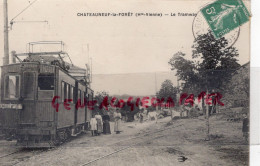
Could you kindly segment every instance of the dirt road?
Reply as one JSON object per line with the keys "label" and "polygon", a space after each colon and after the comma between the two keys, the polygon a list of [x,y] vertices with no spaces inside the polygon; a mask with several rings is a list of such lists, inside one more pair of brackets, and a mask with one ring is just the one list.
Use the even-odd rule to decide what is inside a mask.
{"label": "dirt road", "polygon": [[[69,166],[73,165],[77,166],[90,165],[106,165],[110,166],[117,165],[132,166],[147,165],[151,166],[160,165],[190,165],[194,166],[236,165],[247,165],[248,159],[248,146],[244,141],[241,130],[242,125],[241,122],[229,122],[213,117],[210,120],[210,125],[211,141],[204,141],[206,134],[205,119],[202,117],[195,119],[179,119],[171,122],[169,117],[163,119],[159,119],[157,124],[153,121],[141,123],[135,122],[123,123],[123,132],[119,134],[104,135],[92,137],[89,132],[78,137],[56,148],[50,149],[33,149],[35,150],[20,149],[15,147],[15,142],[0,141],[0,161],[1,165],[22,165],[31,166],[40,165]],[[111,123],[111,129],[113,129],[113,123]]]}

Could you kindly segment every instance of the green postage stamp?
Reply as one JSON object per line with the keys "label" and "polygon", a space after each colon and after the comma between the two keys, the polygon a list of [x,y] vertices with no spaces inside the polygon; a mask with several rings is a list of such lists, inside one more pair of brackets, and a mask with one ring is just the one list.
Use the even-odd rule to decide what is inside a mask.
{"label": "green postage stamp", "polygon": [[249,21],[249,17],[250,15],[242,0],[218,0],[211,4],[210,4],[200,10],[208,23],[216,38],[219,38],[226,34],[245,23]]}

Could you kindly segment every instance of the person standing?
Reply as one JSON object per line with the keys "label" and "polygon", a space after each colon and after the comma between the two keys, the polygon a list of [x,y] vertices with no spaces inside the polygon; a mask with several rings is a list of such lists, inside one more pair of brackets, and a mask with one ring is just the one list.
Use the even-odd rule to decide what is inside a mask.
{"label": "person standing", "polygon": [[90,119],[90,124],[92,136],[96,135],[97,127],[97,121],[94,114],[93,113],[91,120]]}
{"label": "person standing", "polygon": [[244,115],[243,124],[242,128],[243,136],[244,137],[246,142],[248,142],[249,134],[249,119],[247,115],[245,113]]}
{"label": "person standing", "polygon": [[144,117],[143,113],[144,112],[139,112],[140,123],[143,123],[143,115]]}
{"label": "person standing", "polygon": [[114,114],[115,123],[114,130],[116,133],[116,134],[120,134],[121,130],[122,132],[121,127],[121,119],[122,117],[120,111],[119,113],[119,109],[116,109],[116,112]]}
{"label": "person standing", "polygon": [[111,134],[110,127],[110,121],[109,123],[110,119],[110,118],[108,114],[106,113],[103,117],[103,133],[106,134]]}
{"label": "person standing", "polygon": [[95,114],[95,116],[97,123],[97,134],[100,135],[103,131],[103,124],[101,115],[100,115],[98,112],[96,116]]}

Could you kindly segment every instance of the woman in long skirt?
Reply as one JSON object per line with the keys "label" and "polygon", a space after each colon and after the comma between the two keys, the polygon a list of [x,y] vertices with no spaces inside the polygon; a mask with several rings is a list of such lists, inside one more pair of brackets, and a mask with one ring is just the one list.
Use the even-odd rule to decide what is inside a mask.
{"label": "woman in long skirt", "polygon": [[95,117],[97,121],[97,134],[100,135],[103,131],[103,124],[101,114],[100,116],[98,112],[96,116],[95,114]]}
{"label": "woman in long skirt", "polygon": [[109,124],[110,119],[109,115],[104,115],[103,118],[103,133],[106,134],[111,134],[110,127],[110,122]]}
{"label": "woman in long skirt", "polygon": [[90,121],[90,124],[92,136],[96,135],[97,127],[97,121],[94,115],[93,115]]}
{"label": "woman in long skirt", "polygon": [[115,123],[114,130],[116,133],[117,134],[118,134],[122,131],[121,128],[121,118],[122,118],[121,114],[118,109],[117,109],[115,113],[114,114]]}
{"label": "woman in long skirt", "polygon": [[143,123],[143,116],[144,116],[142,112],[139,113],[140,123]]}

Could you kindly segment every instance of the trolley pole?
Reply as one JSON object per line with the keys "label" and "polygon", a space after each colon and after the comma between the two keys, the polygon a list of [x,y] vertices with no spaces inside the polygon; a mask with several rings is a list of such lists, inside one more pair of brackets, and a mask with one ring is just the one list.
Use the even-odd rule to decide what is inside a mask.
{"label": "trolley pole", "polygon": [[3,18],[4,22],[4,50],[3,65],[8,65],[9,63],[9,48],[8,33],[8,9],[7,0],[3,0],[3,7],[4,15],[3,13],[4,19]]}

